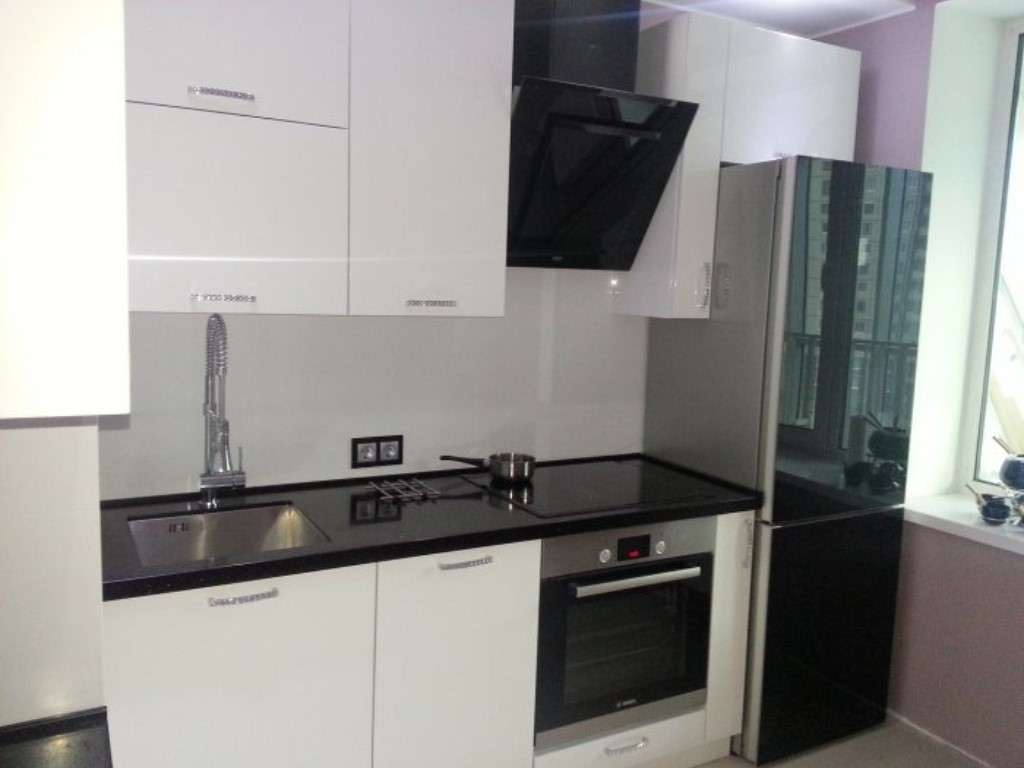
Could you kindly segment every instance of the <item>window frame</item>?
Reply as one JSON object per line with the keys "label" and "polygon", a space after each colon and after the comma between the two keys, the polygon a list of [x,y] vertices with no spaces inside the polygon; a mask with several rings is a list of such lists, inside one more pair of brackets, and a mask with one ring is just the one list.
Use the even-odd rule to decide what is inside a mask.
{"label": "window frame", "polygon": [[1024,98],[1020,93],[1024,63],[1024,17],[1005,21],[998,66],[999,73],[993,100],[985,189],[981,212],[970,347],[968,351],[963,415],[961,425],[961,451],[959,487],[966,483],[990,490],[999,490],[998,486],[979,478],[983,442],[986,438],[984,420],[987,406],[992,346],[1000,272],[1003,232],[1018,102],[1024,105]]}

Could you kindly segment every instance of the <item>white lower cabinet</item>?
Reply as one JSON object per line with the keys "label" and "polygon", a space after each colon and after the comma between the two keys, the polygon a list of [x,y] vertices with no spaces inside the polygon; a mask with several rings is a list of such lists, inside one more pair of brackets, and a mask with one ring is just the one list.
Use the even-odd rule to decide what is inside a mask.
{"label": "white lower cabinet", "polygon": [[705,713],[703,709],[688,714],[656,722],[539,755],[534,762],[534,768],[635,768],[658,765],[664,761],[675,761],[686,751],[699,747],[704,743],[705,731]]}
{"label": "white lower cabinet", "polygon": [[371,768],[375,565],[367,565],[104,603],[104,674],[113,763],[122,768]]}
{"label": "white lower cabinet", "polygon": [[528,768],[532,765],[539,591],[540,543],[536,541],[386,562],[379,565],[376,682],[374,714],[374,768],[481,768]]}
{"label": "white lower cabinet", "polygon": [[719,515],[716,520],[715,565],[712,589],[713,596],[708,667],[705,739],[709,742],[739,734],[742,726],[747,653],[747,643],[751,589],[755,511]]}

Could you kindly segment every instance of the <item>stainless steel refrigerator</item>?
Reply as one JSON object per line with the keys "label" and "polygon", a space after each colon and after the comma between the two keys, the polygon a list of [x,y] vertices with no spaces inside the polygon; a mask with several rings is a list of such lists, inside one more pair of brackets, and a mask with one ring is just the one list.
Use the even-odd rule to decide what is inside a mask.
{"label": "stainless steel refrigerator", "polygon": [[653,320],[650,328],[645,445],[647,454],[764,491],[765,503],[757,528],[745,726],[738,750],[754,762],[769,762],[854,733],[885,720],[901,541],[902,519],[931,192],[929,174],[798,156],[762,164],[725,168],[721,174],[711,320]]}

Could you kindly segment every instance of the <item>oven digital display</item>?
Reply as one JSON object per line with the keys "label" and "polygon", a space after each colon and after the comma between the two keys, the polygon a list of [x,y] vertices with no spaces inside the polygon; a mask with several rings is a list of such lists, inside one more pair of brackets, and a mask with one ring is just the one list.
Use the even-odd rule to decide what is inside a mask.
{"label": "oven digital display", "polygon": [[640,536],[624,538],[618,540],[618,561],[627,561],[647,558],[650,554],[650,535]]}

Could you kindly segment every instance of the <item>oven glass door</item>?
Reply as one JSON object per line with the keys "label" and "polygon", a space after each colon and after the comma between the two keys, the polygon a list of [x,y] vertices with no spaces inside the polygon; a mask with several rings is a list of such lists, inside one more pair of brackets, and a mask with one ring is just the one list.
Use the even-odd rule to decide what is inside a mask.
{"label": "oven glass door", "polygon": [[711,598],[712,557],[710,553],[599,572],[548,579],[542,582],[537,693],[537,733],[706,688]]}

